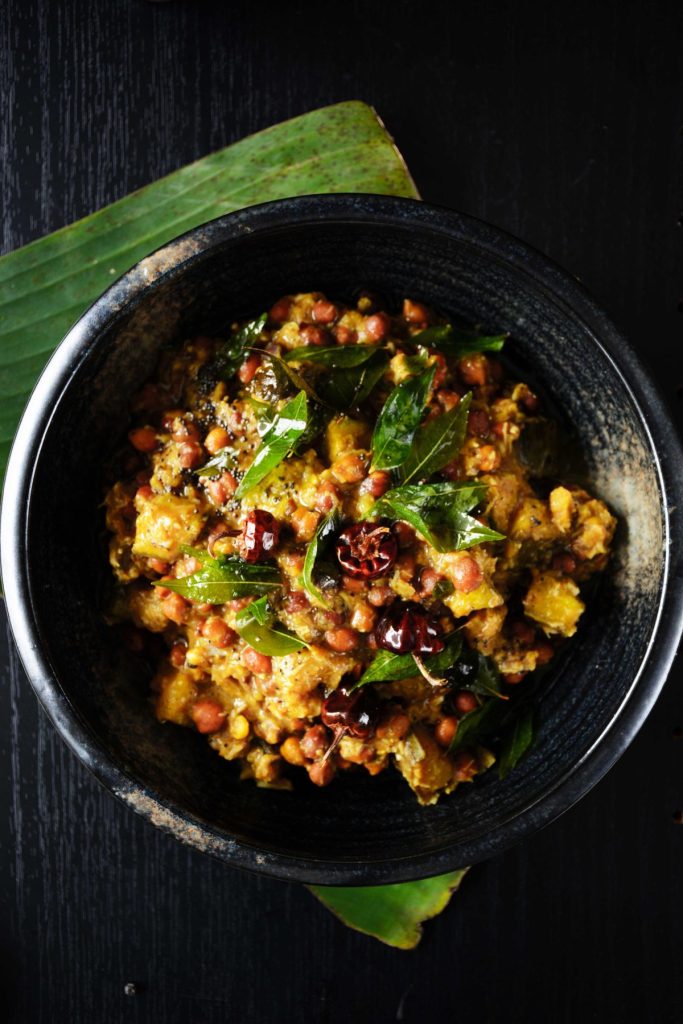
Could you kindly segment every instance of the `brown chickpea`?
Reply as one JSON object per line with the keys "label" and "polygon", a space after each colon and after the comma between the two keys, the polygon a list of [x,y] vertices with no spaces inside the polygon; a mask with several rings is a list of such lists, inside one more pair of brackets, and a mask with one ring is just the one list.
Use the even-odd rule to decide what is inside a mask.
{"label": "brown chickpea", "polygon": [[388,712],[387,716],[378,726],[376,730],[376,738],[381,739],[397,740],[404,738],[410,727],[410,719],[408,715],[399,708],[394,707]]}
{"label": "brown chickpea", "polygon": [[391,321],[388,315],[382,311],[371,315],[366,318],[364,326],[366,334],[370,340],[377,342],[383,341],[389,334],[391,326]]}
{"label": "brown chickpea", "polygon": [[322,513],[327,514],[340,503],[340,492],[332,481],[326,480],[321,482],[316,493],[315,504],[316,509]]}
{"label": "brown chickpea", "polygon": [[402,521],[397,521],[392,526],[392,530],[398,542],[400,548],[407,548],[414,544],[416,536],[415,530],[409,524]]}
{"label": "brown chickpea", "polygon": [[375,498],[381,497],[391,486],[391,475],[388,471],[382,470],[375,470],[369,474],[361,483],[360,490],[360,494],[369,494]]}
{"label": "brown chickpea", "polygon": [[490,419],[486,411],[481,409],[471,409],[468,416],[467,433],[471,436],[476,436],[485,439],[489,436],[491,425]]}
{"label": "brown chickpea", "polygon": [[291,296],[284,296],[275,303],[271,308],[269,314],[270,320],[278,324],[286,322],[289,318],[291,306]]}
{"label": "brown chickpea", "polygon": [[191,708],[190,715],[198,731],[205,734],[218,732],[223,727],[225,719],[225,713],[221,706],[218,702],[209,699],[199,701]]}
{"label": "brown chickpea", "polygon": [[336,774],[336,769],[331,759],[324,762],[315,762],[307,768],[310,781],[316,785],[322,787],[326,786],[332,781]]}
{"label": "brown chickpea", "polygon": [[242,663],[253,673],[257,675],[270,675],[272,671],[272,661],[271,657],[256,651],[250,647],[246,647],[242,654]]}
{"label": "brown chickpea", "polygon": [[475,710],[479,705],[476,696],[469,691],[464,690],[458,692],[452,699],[452,703],[456,711],[461,715],[467,714]]}
{"label": "brown chickpea", "polygon": [[309,510],[301,505],[295,509],[290,518],[290,524],[298,540],[303,541],[310,541],[314,535],[320,519],[320,513]]}
{"label": "brown chickpea", "polygon": [[524,644],[528,645],[533,644],[536,637],[536,632],[533,626],[525,620],[517,620],[512,624],[511,629],[512,634]]}
{"label": "brown chickpea", "polygon": [[303,345],[308,346],[324,347],[327,339],[327,334],[324,328],[311,324],[305,324],[300,327],[300,339]]}
{"label": "brown chickpea", "polygon": [[241,383],[245,385],[249,384],[255,376],[261,364],[262,358],[258,353],[251,353],[241,365],[238,371],[238,377]]}
{"label": "brown chickpea", "polygon": [[577,563],[575,557],[568,553],[559,553],[554,556],[552,562],[552,568],[565,574],[569,575],[575,572]]}
{"label": "brown chickpea", "polygon": [[420,325],[427,322],[428,318],[428,312],[425,306],[419,303],[406,298],[403,303],[403,315],[407,322],[414,325]]}
{"label": "brown chickpea", "polygon": [[211,616],[202,624],[201,631],[202,636],[206,639],[214,646],[222,649],[227,648],[235,643],[238,638],[238,634],[232,629],[227,624],[220,616]]}
{"label": "brown chickpea", "polygon": [[347,627],[336,627],[325,632],[325,639],[329,647],[340,653],[349,653],[358,647],[359,637],[358,632],[354,629]]}
{"label": "brown chickpea", "polygon": [[451,570],[451,579],[456,590],[461,593],[469,593],[479,587],[483,581],[483,572],[475,559],[471,555],[463,554],[454,563]]}
{"label": "brown chickpea", "polygon": [[238,484],[236,479],[232,473],[226,471],[217,479],[210,480],[205,484],[206,490],[214,504],[220,507],[234,494],[237,489]]}
{"label": "brown chickpea", "polygon": [[189,606],[188,602],[180,595],[172,591],[162,600],[162,609],[165,616],[169,619],[177,624],[183,624],[187,617]]}
{"label": "brown chickpea", "polygon": [[452,741],[456,733],[458,725],[458,719],[454,716],[443,716],[438,719],[435,727],[434,734],[437,741],[442,747],[448,747]]}
{"label": "brown chickpea", "polygon": [[293,591],[288,594],[286,600],[286,605],[287,611],[294,614],[302,611],[310,607],[310,603],[306,594],[302,591]]}
{"label": "brown chickpea", "polygon": [[420,574],[420,590],[423,595],[430,596],[433,592],[439,582],[445,578],[435,570],[429,567],[425,567]]}
{"label": "brown chickpea", "polygon": [[458,363],[458,371],[464,383],[470,387],[478,387],[485,386],[488,380],[488,364],[486,356],[480,353],[475,353],[463,357]]}
{"label": "brown chickpea", "polygon": [[141,452],[149,453],[155,450],[157,446],[157,437],[154,428],[150,426],[145,426],[131,431],[128,436],[131,443],[135,449]]}
{"label": "brown chickpea", "polygon": [[505,683],[511,685],[515,685],[519,683],[523,680],[527,673],[525,672],[519,672],[515,673],[503,673],[503,679]]}
{"label": "brown chickpea", "polygon": [[356,331],[343,325],[337,325],[333,330],[335,339],[339,345],[345,345],[352,344],[356,341],[357,335]]}
{"label": "brown chickpea", "polygon": [[320,724],[316,724],[308,729],[300,741],[300,749],[305,757],[310,760],[315,760],[322,757],[329,744],[328,732],[324,726]]}
{"label": "brown chickpea", "polygon": [[191,469],[200,465],[204,460],[204,456],[202,448],[200,444],[193,441],[181,443],[178,451],[179,461],[183,469]]}
{"label": "brown chickpea", "polygon": [[316,301],[312,308],[312,317],[315,323],[327,324],[331,323],[338,317],[339,312],[335,304],[328,300],[322,299]]}
{"label": "brown chickpea", "polygon": [[364,479],[366,472],[366,460],[358,454],[352,453],[348,453],[335,461],[331,467],[331,470],[336,479],[341,483],[357,483]]}
{"label": "brown chickpea", "polygon": [[537,665],[543,665],[549,662],[553,657],[555,652],[553,646],[549,643],[540,643],[537,648]]}
{"label": "brown chickpea", "polygon": [[169,660],[174,667],[179,668],[184,667],[187,651],[187,647],[185,643],[176,642],[171,648],[169,656]]}
{"label": "brown chickpea", "polygon": [[229,445],[232,439],[231,436],[225,428],[218,426],[211,429],[204,440],[204,446],[210,455],[215,455],[221,450]]}

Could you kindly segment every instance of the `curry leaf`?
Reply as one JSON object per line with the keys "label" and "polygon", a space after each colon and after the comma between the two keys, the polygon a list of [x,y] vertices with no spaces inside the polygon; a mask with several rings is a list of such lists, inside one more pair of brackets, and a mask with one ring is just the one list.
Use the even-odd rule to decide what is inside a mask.
{"label": "curry leaf", "polygon": [[197,475],[204,477],[212,478],[219,477],[225,470],[233,470],[236,465],[236,459],[233,450],[227,447],[222,449],[206,463],[195,471]]}
{"label": "curry leaf", "polygon": [[257,427],[260,437],[264,434],[273,422],[277,416],[277,407],[269,402],[261,401],[252,396],[248,396],[247,400],[255,414],[257,421]]}
{"label": "curry leaf", "polygon": [[355,367],[367,362],[378,350],[375,346],[357,344],[320,348],[313,346],[298,347],[287,352],[284,356],[285,362],[304,361],[334,369],[339,369]]}
{"label": "curry leaf", "polygon": [[477,650],[469,649],[462,656],[449,674],[449,682],[458,689],[466,689],[480,696],[489,697],[496,697],[507,700],[507,696],[502,693],[500,673],[492,660]]}
{"label": "curry leaf", "polygon": [[532,744],[534,735],[533,723],[534,711],[532,705],[525,705],[515,717],[511,727],[504,737],[501,747],[499,765],[499,776],[502,780],[508,775]]}
{"label": "curry leaf", "polygon": [[319,403],[323,401],[316,392],[308,380],[292,366],[291,366],[278,356],[271,352],[259,350],[262,356],[266,357],[271,361],[276,376],[280,382],[281,388],[281,392],[286,392],[289,382],[297,391],[302,391],[312,400]]}
{"label": "curry leaf", "polygon": [[347,411],[357,407],[365,401],[384,375],[389,357],[385,350],[377,350],[373,356],[362,365],[340,369],[325,380],[316,382],[319,394],[323,401],[339,411]]}
{"label": "curry leaf", "polygon": [[188,599],[201,603],[222,604],[228,601],[247,596],[258,595],[278,589],[281,585],[279,570],[275,566],[250,564],[238,559],[214,559],[205,552],[188,548],[188,552],[199,558],[202,564],[202,568],[188,576],[174,580],[155,581],[154,585],[169,589]]}
{"label": "curry leaf", "polygon": [[[416,664],[412,654],[400,655],[382,649],[352,689],[357,688],[371,682],[396,681],[417,676],[421,673]],[[459,634],[455,634],[450,639],[442,652],[424,657],[423,662],[429,672],[435,675],[442,674],[452,667],[459,657],[462,649],[462,640]]]}
{"label": "curry leaf", "polygon": [[215,360],[217,373],[225,380],[230,380],[242,363],[244,359],[246,351],[258,341],[267,321],[267,313],[263,314],[254,320],[241,325],[218,351]]}
{"label": "curry leaf", "polygon": [[471,396],[471,392],[464,396],[454,409],[428,422],[416,434],[409,456],[400,468],[399,475],[403,483],[426,479],[457,457],[464,441]]}
{"label": "curry leaf", "polygon": [[500,351],[503,347],[508,335],[504,333],[493,335],[482,335],[476,330],[454,327],[448,324],[429,327],[410,338],[411,343],[442,351],[456,358],[475,352]]}
{"label": "curry leaf", "polygon": [[387,399],[380,413],[373,433],[372,442],[373,459],[372,464],[374,469],[393,469],[403,464],[410,453],[414,438],[423,416],[427,400],[433,381],[436,367],[432,367],[417,376],[409,378],[395,387]]}
{"label": "curry leaf", "polygon": [[239,611],[236,617],[236,628],[241,637],[257,652],[270,656],[281,656],[293,653],[309,645],[277,624],[272,625],[274,616],[269,607],[267,596],[251,603]]}
{"label": "curry leaf", "polygon": [[371,508],[369,514],[371,518],[382,516],[409,522],[439,553],[466,549],[481,543],[503,540],[503,535],[485,526],[468,513],[484,499],[486,492],[485,484],[465,482],[444,482],[440,483],[402,486],[386,492]]}
{"label": "curry leaf", "polygon": [[297,396],[288,402],[279,413],[262,438],[260,446],[252,463],[245,474],[235,494],[235,498],[239,499],[255,486],[291,452],[306,429],[308,422],[308,408],[306,395],[300,391]]}
{"label": "curry leaf", "polygon": [[463,716],[460,720],[454,737],[449,748],[449,752],[454,752],[460,749],[476,746],[489,739],[496,734],[507,712],[507,706],[505,702],[493,698],[486,701],[473,711]]}
{"label": "curry leaf", "polygon": [[314,603],[324,608],[329,608],[330,606],[321,590],[314,581],[314,569],[317,558],[322,554],[327,542],[336,534],[340,524],[340,512],[335,508],[319,523],[314,537],[308,545],[302,572],[302,580],[304,588]]}

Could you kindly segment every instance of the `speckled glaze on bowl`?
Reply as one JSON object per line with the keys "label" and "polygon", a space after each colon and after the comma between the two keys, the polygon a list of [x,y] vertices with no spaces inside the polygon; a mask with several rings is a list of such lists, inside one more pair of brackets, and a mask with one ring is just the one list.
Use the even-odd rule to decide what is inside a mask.
{"label": "speckled glaze on bowl", "polygon": [[[26,671],[51,720],[72,749],[110,790],[156,825],[230,863],[283,878],[330,884],[378,884],[436,874],[486,858],[548,822],[582,796],[623,752],[646,716],[666,677],[681,631],[681,527],[683,458],[664,406],[628,344],[572,278],[522,243],[476,220],[409,200],[357,195],[304,197],[247,209],[202,226],[151,255],[112,286],[71,330],[45,370],[25,413],[11,456],[2,513],[2,567],[11,624]],[[406,294],[486,327],[510,331],[515,361],[539,380],[576,429],[594,486],[620,517],[618,552],[582,623],[539,700],[539,736],[531,753],[502,783],[493,771],[433,807],[421,809],[398,773],[347,777],[322,791],[304,783],[289,793],[255,788],[190,731],[157,723],[149,707],[146,672],[133,656],[117,646],[101,615],[101,593],[107,570],[102,548],[101,465],[128,424],[128,399],[152,371],[161,347],[195,333],[211,333],[236,317],[257,313],[283,293],[317,288],[344,299],[359,285],[375,288],[393,304]]]}

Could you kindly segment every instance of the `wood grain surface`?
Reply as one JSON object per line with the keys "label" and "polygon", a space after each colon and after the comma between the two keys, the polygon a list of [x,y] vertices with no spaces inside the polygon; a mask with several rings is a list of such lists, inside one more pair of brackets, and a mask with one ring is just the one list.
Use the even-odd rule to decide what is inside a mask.
{"label": "wood grain surface", "polygon": [[[682,170],[683,13],[674,2],[479,3],[348,0],[343,4],[127,0],[1,0],[0,13],[0,154],[1,252],[36,238],[211,150],[284,118],[339,99],[361,98],[375,104],[403,151],[425,198],[480,216],[518,234],[579,275],[647,359],[682,424],[677,388],[683,381]],[[396,952],[342,927],[302,888],[232,871],[156,832],[103,791],[61,743],[38,707],[8,638],[0,654],[1,915],[2,1019],[13,1022],[311,1024],[465,1021],[546,1024],[585,1022],[679,1022],[683,1017],[683,828],[672,817],[683,805],[683,740],[673,734],[683,722],[682,669],[679,661],[654,712],[623,759],[579,806],[525,844],[472,871],[447,912],[430,924],[417,952]]]}

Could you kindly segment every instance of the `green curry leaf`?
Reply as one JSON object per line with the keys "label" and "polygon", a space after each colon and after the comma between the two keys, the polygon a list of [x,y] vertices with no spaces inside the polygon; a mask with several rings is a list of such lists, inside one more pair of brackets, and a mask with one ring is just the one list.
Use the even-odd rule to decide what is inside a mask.
{"label": "green curry leaf", "polygon": [[449,674],[449,680],[455,688],[468,690],[481,697],[495,697],[507,700],[507,695],[502,693],[500,672],[494,662],[485,655],[475,649],[468,649],[459,660],[452,673]]}
{"label": "green curry leaf", "polygon": [[508,775],[532,745],[534,734],[533,722],[534,712],[533,706],[525,705],[515,717],[509,730],[504,737],[501,747],[499,763],[499,776],[502,780]]}
{"label": "green curry leaf", "polygon": [[475,330],[455,327],[449,324],[429,327],[410,338],[412,344],[442,351],[455,358],[460,358],[465,355],[477,352],[500,351],[503,347],[508,335],[504,333],[493,335],[483,335]]}
{"label": "green curry leaf", "polygon": [[357,367],[368,361],[378,350],[375,346],[358,344],[320,348],[315,346],[303,346],[288,351],[284,356],[285,362],[304,361],[332,369],[341,369]]}
{"label": "green curry leaf", "polygon": [[267,597],[262,597],[239,611],[236,617],[236,628],[241,637],[257,652],[270,656],[281,656],[293,653],[309,645],[303,641],[277,624],[273,625],[274,616],[269,606]]}
{"label": "green curry leaf", "polygon": [[396,386],[389,395],[380,413],[373,433],[372,442],[373,459],[372,464],[373,469],[391,469],[402,465],[410,454],[414,438],[424,414],[426,404],[433,381],[436,367],[431,367],[417,376],[411,377]]}
{"label": "green curry leaf", "polygon": [[486,701],[473,711],[463,716],[460,720],[454,737],[449,748],[451,753],[464,748],[470,748],[478,745],[489,739],[497,733],[507,712],[507,706],[505,702],[493,698]]}
{"label": "green curry leaf", "polygon": [[[352,689],[354,689],[372,682],[395,681],[418,676],[420,672],[412,654],[400,655],[382,649]],[[434,675],[440,675],[447,671],[456,662],[460,655],[462,647],[462,640],[459,634],[455,634],[450,638],[443,651],[438,654],[426,656],[423,660],[425,667]]]}
{"label": "green curry leaf", "polygon": [[258,341],[267,321],[267,313],[263,314],[254,320],[241,325],[218,351],[215,361],[216,370],[223,379],[230,380],[240,366],[244,359],[246,351]]}
{"label": "green curry leaf", "polygon": [[255,415],[257,420],[257,427],[260,437],[266,432],[277,416],[277,410],[276,406],[268,402],[262,401],[252,396],[248,396],[247,400]]}
{"label": "green curry leaf", "polygon": [[202,564],[201,569],[185,577],[174,580],[155,581],[154,585],[169,589],[188,599],[201,603],[222,604],[228,601],[247,596],[258,595],[278,589],[281,585],[280,576],[277,566],[250,564],[236,558],[213,559],[204,551],[187,549],[187,552],[198,558]]}
{"label": "green curry leaf", "polygon": [[413,481],[424,480],[456,458],[464,441],[471,398],[471,392],[464,396],[454,409],[428,422],[416,433],[410,453],[398,472],[402,483],[407,484]]}
{"label": "green curry leaf", "polygon": [[323,608],[329,608],[330,606],[319,586],[314,582],[314,572],[316,561],[323,552],[329,541],[338,530],[341,518],[338,510],[334,509],[319,523],[314,537],[308,545],[302,572],[302,581],[305,590],[314,603]]}
{"label": "green curry leaf", "polygon": [[280,393],[286,393],[290,384],[295,389],[303,392],[314,402],[325,404],[308,380],[294,367],[290,365],[274,353],[259,350],[264,357],[270,360],[276,377],[280,383]]}
{"label": "green curry leaf", "polygon": [[230,470],[234,470],[236,463],[235,455],[232,449],[226,447],[217,452],[206,464],[195,471],[198,476],[212,478],[219,477],[225,471]]}
{"label": "green curry leaf", "polygon": [[372,507],[368,513],[371,518],[382,516],[407,521],[439,552],[463,550],[485,542],[491,542],[504,539],[503,535],[485,526],[468,513],[484,499],[486,492],[485,484],[465,482],[444,482],[440,483],[402,486],[386,492]]}
{"label": "green curry leaf", "polygon": [[308,425],[308,407],[306,395],[302,390],[284,406],[263,436],[255,457],[240,483],[235,495],[235,499],[240,499],[267,476],[269,472],[282,462],[293,450]]}
{"label": "green curry leaf", "polygon": [[322,400],[336,410],[344,412],[356,408],[366,400],[385,373],[389,357],[386,351],[379,349],[362,365],[340,369],[322,380],[316,381],[318,392]]}

